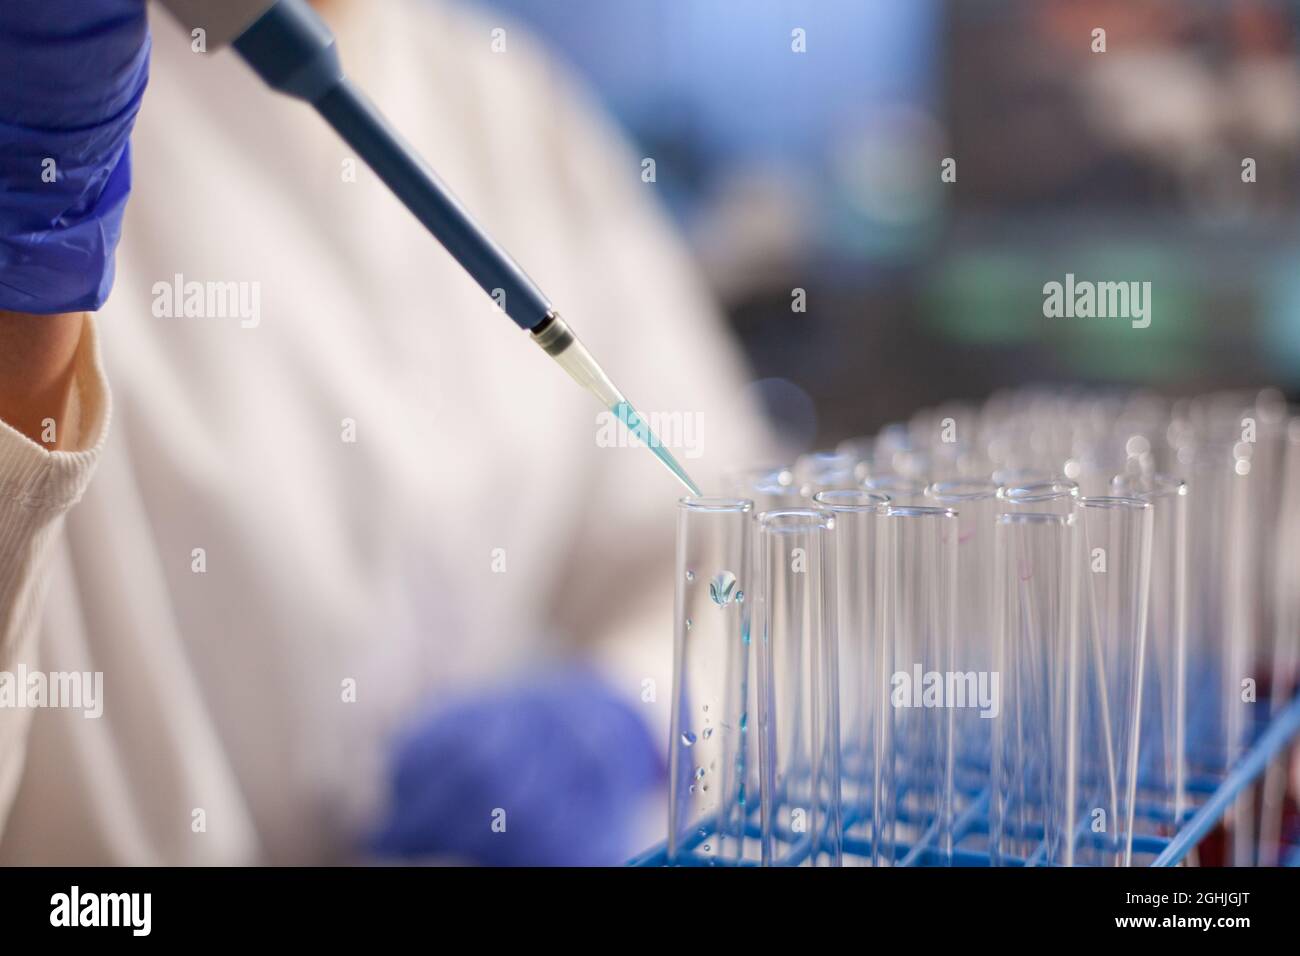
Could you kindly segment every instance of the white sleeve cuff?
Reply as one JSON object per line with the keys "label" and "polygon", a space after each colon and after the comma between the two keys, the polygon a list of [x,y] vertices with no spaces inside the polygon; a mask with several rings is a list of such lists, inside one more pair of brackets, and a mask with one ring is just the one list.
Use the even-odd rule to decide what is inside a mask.
{"label": "white sleeve cuff", "polygon": [[48,450],[0,420],[0,503],[11,502],[34,511],[64,511],[79,500],[92,475],[107,434],[111,410],[111,399],[102,367],[93,315],[87,316],[74,359],[73,385],[65,418],[59,426],[63,431],[62,447],[56,451]]}

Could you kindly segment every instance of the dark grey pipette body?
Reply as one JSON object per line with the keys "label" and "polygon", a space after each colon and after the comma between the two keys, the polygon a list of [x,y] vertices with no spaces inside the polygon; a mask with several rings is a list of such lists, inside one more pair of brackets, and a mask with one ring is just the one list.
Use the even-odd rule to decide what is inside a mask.
{"label": "dark grey pipette body", "polygon": [[305,0],[161,0],[188,29],[204,29],[210,50],[227,41],[273,89],[309,102],[489,295],[502,302],[505,313],[578,381],[612,410],[695,495],[700,492],[669,452],[662,446],[528,275],[479,226],[428,165],[344,74],[334,36]]}

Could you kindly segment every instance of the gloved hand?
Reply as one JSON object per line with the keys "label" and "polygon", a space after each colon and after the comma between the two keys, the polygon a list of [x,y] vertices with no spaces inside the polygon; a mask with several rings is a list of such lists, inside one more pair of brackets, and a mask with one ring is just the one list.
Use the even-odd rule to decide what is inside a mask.
{"label": "gloved hand", "polygon": [[419,719],[398,743],[391,779],[391,808],[385,824],[373,838],[371,850],[384,857],[449,857],[485,865],[621,865],[637,848],[629,845],[637,800],[664,773],[660,757],[640,716],[596,677],[580,671],[563,671],[445,707]]}
{"label": "gloved hand", "polygon": [[45,314],[97,309],[105,301],[113,281],[113,258],[130,183],[129,134],[147,82],[149,42],[144,0],[4,0],[0,5],[0,186],[0,310]]}

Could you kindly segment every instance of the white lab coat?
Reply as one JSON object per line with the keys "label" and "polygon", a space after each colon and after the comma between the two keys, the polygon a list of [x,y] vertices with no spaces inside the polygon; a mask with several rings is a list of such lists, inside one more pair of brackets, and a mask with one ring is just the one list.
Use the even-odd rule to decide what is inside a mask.
{"label": "white lab coat", "polygon": [[[671,548],[677,487],[644,449],[597,447],[599,408],[503,316],[362,165],[347,183],[348,150],[304,104],[273,95],[229,50],[206,58],[190,51],[190,39],[154,10],[154,72],[134,137],[135,190],[126,221],[114,293],[82,345],[68,449],[51,455],[0,423],[0,669],[103,672],[104,715],[96,721],[70,709],[0,709],[0,861],[7,863],[278,863],[349,859],[356,834],[381,806],[385,744],[401,721],[430,700],[585,645],[664,736],[671,689]],[[424,0],[371,0],[330,10],[347,68],[490,230],[532,273],[632,400],[645,410],[697,416],[699,456],[682,459],[708,485],[722,466],[751,455],[765,437],[744,396],[744,370],[641,174],[640,160],[597,118],[587,99],[508,21]],[[157,317],[157,288],[180,273],[185,281],[257,283],[261,317]],[[506,28],[506,52],[492,52],[492,28]]]}

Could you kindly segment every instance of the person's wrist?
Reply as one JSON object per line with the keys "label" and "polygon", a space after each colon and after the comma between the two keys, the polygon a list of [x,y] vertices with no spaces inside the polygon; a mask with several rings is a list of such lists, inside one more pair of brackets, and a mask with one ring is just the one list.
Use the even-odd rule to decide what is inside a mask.
{"label": "person's wrist", "polygon": [[50,450],[58,449],[63,430],[61,426],[68,404],[74,377],[74,362],[87,313],[81,312],[52,315],[31,315],[0,310],[0,420],[35,442]]}

